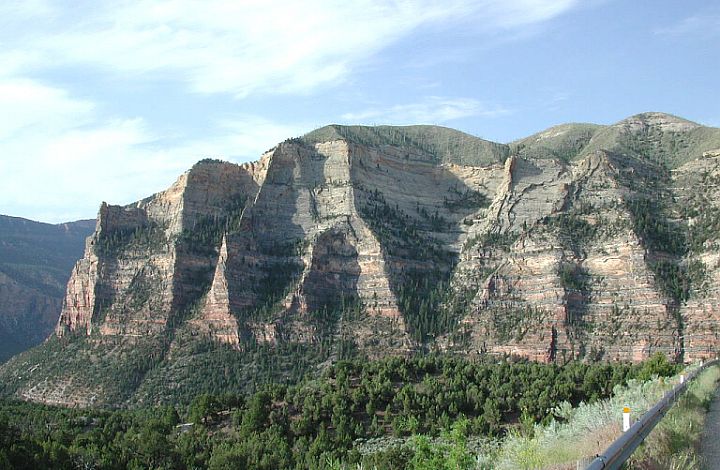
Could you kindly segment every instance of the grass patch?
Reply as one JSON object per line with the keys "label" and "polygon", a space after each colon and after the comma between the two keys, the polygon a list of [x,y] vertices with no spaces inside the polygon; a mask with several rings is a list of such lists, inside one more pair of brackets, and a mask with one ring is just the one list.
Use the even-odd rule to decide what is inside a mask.
{"label": "grass patch", "polygon": [[699,452],[705,417],[720,379],[720,366],[712,366],[691,383],[687,391],[683,396],[659,423],[646,439],[643,445],[636,451],[628,462],[628,469],[654,469],[654,468],[691,470],[703,468]]}
{"label": "grass patch", "polygon": [[[629,406],[633,411],[633,415],[636,419],[657,403],[667,391],[677,384],[678,376],[668,379],[655,377],[647,381],[630,380],[627,386],[615,386],[612,398],[591,403],[582,403],[574,408],[568,403],[563,403],[554,409],[555,420],[546,425],[526,425],[519,427],[508,434],[494,455],[480,455],[477,460],[492,462],[491,469],[575,469],[578,461],[590,462],[593,456],[603,452],[611,443],[621,435],[622,413],[623,406]],[[671,468],[660,465],[660,467],[634,467],[637,468]],[[701,431],[702,426],[696,424],[695,428]]]}

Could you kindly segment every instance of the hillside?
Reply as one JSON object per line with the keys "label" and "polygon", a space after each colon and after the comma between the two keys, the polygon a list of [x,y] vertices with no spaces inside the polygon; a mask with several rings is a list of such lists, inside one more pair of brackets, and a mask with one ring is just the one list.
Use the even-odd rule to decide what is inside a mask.
{"label": "hillside", "polygon": [[65,289],[73,266],[82,255],[86,238],[91,235],[95,227],[95,221],[80,221],[57,225],[51,225],[14,217],[0,216],[0,362],[43,341],[53,331],[60,313]]}
{"label": "hillside", "polygon": [[451,129],[429,126],[392,127],[328,126],[275,146],[254,163],[240,165],[214,160],[200,161],[167,190],[127,206],[101,205],[96,229],[70,279],[55,338],[0,367],[4,393],[47,403],[82,405],[134,405],[187,399],[200,391],[251,389],[265,381],[289,382],[344,357],[380,357],[437,351],[463,355],[510,354],[546,362],[565,362],[573,359],[639,361],[659,351],[678,361],[710,356],[718,346],[717,325],[720,301],[719,227],[720,131],[664,114],[647,112],[608,126],[577,124],[559,126],[507,145],[488,142]]}

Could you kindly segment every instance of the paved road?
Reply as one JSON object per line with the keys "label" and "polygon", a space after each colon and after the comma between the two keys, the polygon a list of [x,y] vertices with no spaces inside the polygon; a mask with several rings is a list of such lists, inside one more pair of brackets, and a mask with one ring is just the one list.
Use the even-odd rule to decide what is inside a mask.
{"label": "paved road", "polygon": [[709,411],[706,417],[705,426],[701,443],[701,454],[704,460],[705,468],[709,470],[720,469],[720,386],[716,392]]}

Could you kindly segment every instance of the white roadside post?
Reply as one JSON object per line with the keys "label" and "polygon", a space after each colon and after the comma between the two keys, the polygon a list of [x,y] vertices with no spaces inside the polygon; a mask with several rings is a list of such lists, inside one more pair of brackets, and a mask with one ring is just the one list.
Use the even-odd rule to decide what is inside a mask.
{"label": "white roadside post", "polygon": [[680,376],[680,382],[681,384],[685,382],[685,376],[686,375],[682,374]]}
{"label": "white roadside post", "polygon": [[623,409],[623,432],[627,432],[630,428],[630,408],[626,405]]}

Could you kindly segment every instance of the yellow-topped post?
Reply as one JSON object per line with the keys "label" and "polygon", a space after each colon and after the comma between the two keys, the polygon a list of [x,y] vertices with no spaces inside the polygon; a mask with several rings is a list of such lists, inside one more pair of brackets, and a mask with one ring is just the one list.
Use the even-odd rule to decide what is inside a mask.
{"label": "yellow-topped post", "polygon": [[631,413],[630,407],[626,406],[624,407],[623,408],[623,432],[627,432],[629,430],[630,426],[630,411]]}

